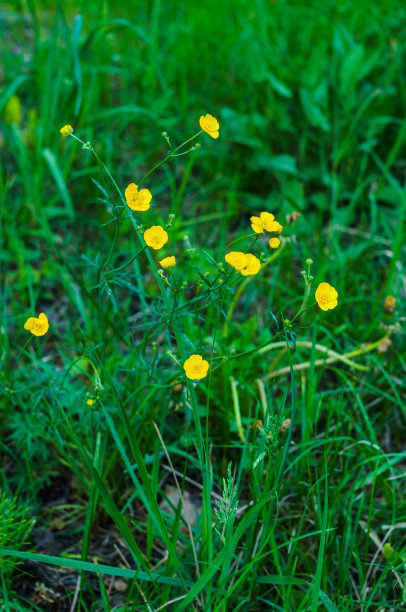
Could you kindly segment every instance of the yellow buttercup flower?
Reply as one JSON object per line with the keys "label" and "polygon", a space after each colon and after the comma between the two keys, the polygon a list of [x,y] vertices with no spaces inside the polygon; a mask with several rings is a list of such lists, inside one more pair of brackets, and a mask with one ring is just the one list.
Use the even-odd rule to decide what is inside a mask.
{"label": "yellow buttercup flower", "polygon": [[65,125],[60,129],[60,133],[64,135],[69,135],[73,133],[73,129],[71,125]]}
{"label": "yellow buttercup flower", "polygon": [[153,226],[146,230],[145,231],[143,236],[147,245],[155,250],[157,250],[161,248],[165,245],[168,240],[168,235],[166,231],[160,226]]}
{"label": "yellow buttercup flower", "polygon": [[245,253],[232,251],[232,252],[226,254],[225,257],[225,261],[235,269],[239,271],[240,271],[246,266],[247,262],[246,256]]}
{"label": "yellow buttercup flower", "polygon": [[176,265],[176,260],[175,256],[169,256],[159,261],[159,263],[161,266],[161,267],[165,269],[173,267]]}
{"label": "yellow buttercup flower", "polygon": [[210,135],[212,138],[217,139],[219,136],[219,123],[216,118],[209,114],[204,115],[206,116],[200,116],[199,123],[202,130]]}
{"label": "yellow buttercup flower", "polygon": [[89,398],[86,402],[87,405],[91,407],[96,404],[97,400],[93,398]]}
{"label": "yellow buttercup flower", "polygon": [[125,197],[127,205],[133,210],[138,211],[147,211],[150,207],[150,203],[152,199],[152,194],[148,189],[144,189],[138,190],[138,186],[134,183],[130,183],[125,190]]}
{"label": "yellow buttercup flower", "polygon": [[185,361],[183,366],[186,374],[186,377],[192,380],[198,380],[206,377],[209,367],[209,363],[203,359],[201,355],[193,354]]}
{"label": "yellow buttercup flower", "polygon": [[279,222],[275,221],[274,221],[267,226],[269,227],[265,227],[266,231],[276,233],[281,233],[283,229],[283,227]]}
{"label": "yellow buttercup flower", "polygon": [[246,263],[245,267],[241,270],[241,274],[245,276],[254,275],[258,273],[261,267],[261,264],[259,259],[255,256],[251,254],[246,254]]}
{"label": "yellow buttercup flower", "polygon": [[252,228],[255,233],[263,233],[264,231],[273,232],[279,232],[282,230],[282,226],[277,222],[276,222],[273,214],[266,212],[261,212],[259,217],[253,215],[250,219]]}
{"label": "yellow buttercup flower", "polygon": [[29,317],[24,325],[24,329],[30,331],[33,335],[38,336],[42,336],[46,334],[49,328],[49,323],[47,318],[44,313],[40,313],[38,318],[33,317]]}
{"label": "yellow buttercup flower", "polygon": [[273,249],[277,249],[280,245],[280,241],[278,238],[274,237],[269,240],[269,246]]}
{"label": "yellow buttercup flower", "polygon": [[336,289],[326,282],[321,282],[317,288],[315,294],[315,298],[320,308],[324,311],[326,311],[330,309],[334,309],[337,305],[337,301],[338,295]]}

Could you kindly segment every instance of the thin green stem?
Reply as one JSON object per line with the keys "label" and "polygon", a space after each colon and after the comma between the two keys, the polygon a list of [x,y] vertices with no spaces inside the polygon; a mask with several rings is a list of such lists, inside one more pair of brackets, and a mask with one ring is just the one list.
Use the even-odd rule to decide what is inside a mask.
{"label": "thin green stem", "polygon": [[[249,276],[243,281],[236,292],[227,312],[227,317],[224,323],[222,333],[223,338],[227,335],[229,327],[229,322],[233,316],[234,310],[239,299],[246,286],[253,280],[254,276]],[[267,259],[261,266],[262,270],[270,263],[278,257],[285,247],[284,243],[280,248]],[[255,244],[255,240],[254,242],[250,248]]]}
{"label": "thin green stem", "polygon": [[292,324],[299,316],[303,311],[305,307],[309,297],[311,289],[312,281],[306,281],[304,295],[302,303],[297,313],[291,321]]}
{"label": "thin green stem", "polygon": [[404,221],[406,210],[406,181],[401,196],[399,210],[396,221],[397,227],[394,242],[394,244],[389,273],[386,285],[387,289],[387,293],[394,293],[394,280],[396,269],[400,256],[401,249],[403,245],[404,229]]}
{"label": "thin green stem", "polygon": [[213,357],[215,345],[216,336],[218,329],[222,310],[222,306],[224,298],[224,292],[220,290],[220,303],[218,307],[218,310],[215,327],[214,327],[212,343],[210,358],[210,362],[208,383],[207,390],[206,415],[206,455],[209,456],[209,418],[210,398],[210,394],[212,371],[212,367]]}
{"label": "thin green stem", "polygon": [[172,157],[172,152],[170,152],[165,158],[158,163],[149,171],[148,171],[140,181],[138,187],[139,190],[141,187],[149,176],[165,163]]}
{"label": "thin green stem", "polygon": [[173,154],[175,154],[177,151],[185,146],[195,139],[203,133],[203,130],[201,130],[198,132],[193,136],[184,142],[171,152]]}
{"label": "thin green stem", "polygon": [[285,469],[286,463],[294,428],[296,415],[296,388],[292,354],[289,350],[289,346],[287,338],[286,329],[285,332],[285,339],[286,345],[288,349],[289,361],[290,372],[291,378],[291,400],[292,404],[291,415],[291,421],[285,446],[281,464],[275,484],[275,488],[277,488],[282,478]]}
{"label": "thin green stem", "polygon": [[226,246],[221,253],[219,259],[221,260],[225,252],[233,245],[242,240],[246,238],[248,238],[254,235],[256,236],[256,238],[253,243],[249,248],[248,251],[254,245],[258,238],[258,234],[252,233],[250,233],[235,239]]}

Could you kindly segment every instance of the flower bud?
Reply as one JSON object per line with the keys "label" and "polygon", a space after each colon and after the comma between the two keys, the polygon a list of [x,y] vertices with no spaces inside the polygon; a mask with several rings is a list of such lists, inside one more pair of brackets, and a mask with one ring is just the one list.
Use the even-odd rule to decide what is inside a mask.
{"label": "flower bud", "polygon": [[171,147],[170,140],[167,132],[165,131],[163,131],[162,134],[163,137],[167,143],[169,147],[170,149]]}

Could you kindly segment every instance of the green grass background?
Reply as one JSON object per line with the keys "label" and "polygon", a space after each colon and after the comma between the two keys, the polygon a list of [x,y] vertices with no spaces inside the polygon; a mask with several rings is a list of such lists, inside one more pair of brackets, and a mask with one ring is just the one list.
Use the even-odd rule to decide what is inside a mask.
{"label": "green grass background", "polygon": [[[250,0],[190,2],[40,2],[4,2],[0,12],[2,59],[0,94],[1,286],[1,487],[6,498],[1,543],[11,554],[29,550],[25,564],[15,571],[4,564],[2,605],[7,609],[71,609],[77,576],[82,575],[77,610],[203,609],[208,610],[403,610],[405,605],[405,358],[403,334],[405,285],[403,236],[405,203],[405,7],[402,2]],[[159,291],[145,256],[122,268],[138,250],[133,227],[125,220],[106,274],[100,272],[113,239],[112,209],[120,200],[90,152],[58,132],[68,122],[82,140],[91,142],[121,189],[138,180],[168,153],[163,130],[176,146],[198,131],[198,118],[207,111],[220,119],[220,140],[200,137],[201,149],[162,166],[145,184],[153,193],[155,206],[145,214],[145,224],[164,223],[170,213],[176,214],[166,255],[177,254],[177,279],[188,283],[182,304],[193,298],[200,277],[196,268],[211,275],[226,243],[248,232],[250,216],[268,209],[285,225],[286,215],[299,211],[301,218],[283,232],[289,241],[280,256],[248,284],[223,335],[224,316],[230,296],[205,308],[185,307],[179,315],[186,352],[209,355],[214,341],[215,356],[254,350],[243,358],[221,361],[210,377],[210,406],[206,423],[207,382],[197,386],[197,413],[192,413],[181,370],[165,352],[169,342],[179,360]],[[315,285],[328,281],[339,291],[339,307],[325,314],[311,307],[296,329],[296,351],[257,352],[299,308],[304,290],[301,271],[310,256]],[[192,528],[196,553],[178,507],[175,516],[158,508],[174,478],[153,422],[157,425],[183,489],[193,497],[199,516]],[[241,512],[225,532],[226,546],[214,531],[212,508],[231,460]],[[291,419],[294,402],[297,416],[288,455],[286,434],[268,453],[255,425],[265,414]],[[318,344],[341,355],[380,340],[390,326],[392,343],[386,352],[372,350],[352,358],[355,363],[320,363]],[[55,586],[27,544],[37,540],[37,550],[70,567],[74,581]],[[18,354],[27,338],[23,322],[43,310],[51,322],[51,331]],[[30,536],[16,527],[22,516],[13,506],[14,495],[37,524]],[[37,580],[53,588],[59,608],[33,597]],[[123,570],[124,589],[117,589],[112,568],[100,580],[94,562]],[[94,411],[85,406],[99,376],[104,389]],[[209,431],[204,462],[199,452],[198,422]],[[395,313],[384,313],[384,298],[391,293],[398,299]],[[235,413],[237,398],[246,440],[239,436]],[[45,550],[38,543],[45,532],[52,534],[54,545]],[[178,377],[183,389],[173,389]]]}

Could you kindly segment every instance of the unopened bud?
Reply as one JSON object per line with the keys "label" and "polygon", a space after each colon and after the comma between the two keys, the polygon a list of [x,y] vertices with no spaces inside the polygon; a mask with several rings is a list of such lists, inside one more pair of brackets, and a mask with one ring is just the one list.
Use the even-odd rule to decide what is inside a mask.
{"label": "unopened bud", "polygon": [[167,132],[165,131],[161,133],[163,134],[162,135],[165,140],[167,143],[170,149],[171,147],[170,140]]}

